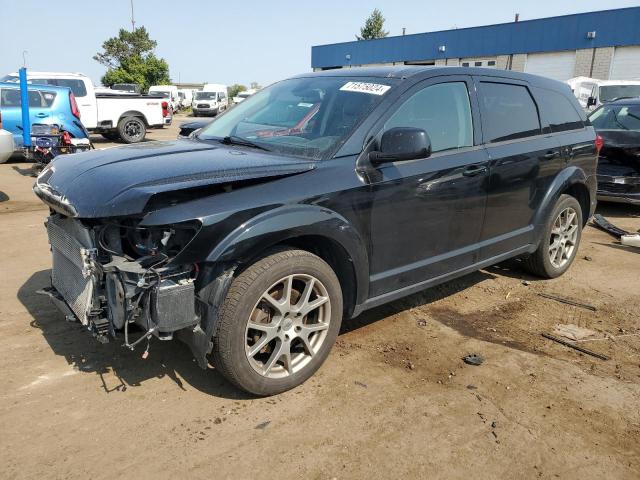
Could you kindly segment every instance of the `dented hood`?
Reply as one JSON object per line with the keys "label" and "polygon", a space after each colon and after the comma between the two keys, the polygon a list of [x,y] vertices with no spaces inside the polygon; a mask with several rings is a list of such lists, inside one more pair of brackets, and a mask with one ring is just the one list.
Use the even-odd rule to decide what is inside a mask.
{"label": "dented hood", "polygon": [[64,214],[84,218],[130,215],[143,212],[148,201],[155,194],[244,180],[291,175],[314,169],[314,161],[286,157],[241,147],[231,147],[215,143],[207,143],[196,140],[180,140],[167,142],[152,142],[57,157],[40,175],[33,190],[45,203]]}

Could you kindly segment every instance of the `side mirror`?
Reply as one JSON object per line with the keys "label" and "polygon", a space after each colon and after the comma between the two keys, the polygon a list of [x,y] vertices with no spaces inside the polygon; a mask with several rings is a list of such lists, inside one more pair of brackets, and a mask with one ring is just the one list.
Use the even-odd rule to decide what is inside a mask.
{"label": "side mirror", "polygon": [[590,107],[596,105],[596,100],[593,96],[589,96],[587,100],[587,107]]}
{"label": "side mirror", "polygon": [[431,141],[426,131],[420,128],[406,127],[395,127],[383,133],[380,143],[379,151],[373,151],[369,153],[369,159],[374,164],[378,164],[390,162],[411,160],[429,157],[431,153]]}

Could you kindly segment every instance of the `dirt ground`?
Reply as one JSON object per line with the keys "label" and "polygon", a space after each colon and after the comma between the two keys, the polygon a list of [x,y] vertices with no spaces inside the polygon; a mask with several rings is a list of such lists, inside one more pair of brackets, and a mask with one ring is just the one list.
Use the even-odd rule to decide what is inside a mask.
{"label": "dirt ground", "polygon": [[[32,193],[28,164],[12,162],[0,166],[0,344],[0,467],[1,478],[265,478],[344,479],[395,478],[502,478],[639,479],[640,473],[640,251],[621,246],[608,234],[587,226],[576,262],[564,277],[544,282],[523,273],[515,263],[493,267],[377,309],[347,323],[325,366],[305,385],[273,398],[255,399],[235,390],[211,367],[207,372],[198,368],[186,347],[178,342],[153,344],[148,360],[114,342],[102,346],[77,324],[67,323],[50,302],[33,292],[47,285],[51,260],[43,224],[47,211]],[[598,331],[597,339],[580,345],[611,357],[607,362],[588,356],[540,337],[559,323],[572,323]],[[640,229],[640,208],[604,205],[599,208],[612,222],[631,231]],[[538,296],[542,291],[593,305],[597,311],[567,305]],[[480,366],[465,365],[460,358],[471,353],[479,353],[487,360]],[[174,138],[179,116],[171,129],[151,132],[150,139]]]}

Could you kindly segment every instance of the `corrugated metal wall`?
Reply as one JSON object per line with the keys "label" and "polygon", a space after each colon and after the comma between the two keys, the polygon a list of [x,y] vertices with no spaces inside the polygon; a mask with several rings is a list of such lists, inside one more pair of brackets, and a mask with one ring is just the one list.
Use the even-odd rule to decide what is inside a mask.
{"label": "corrugated metal wall", "polygon": [[[545,52],[612,46],[640,45],[640,7],[629,8],[586,13],[511,23],[392,37],[376,40],[347,42],[312,47],[311,67],[324,68],[341,66],[470,57],[494,56],[503,54]],[[587,38],[588,31],[596,31],[596,37],[592,40]],[[447,48],[443,53],[438,50],[443,45]]]}

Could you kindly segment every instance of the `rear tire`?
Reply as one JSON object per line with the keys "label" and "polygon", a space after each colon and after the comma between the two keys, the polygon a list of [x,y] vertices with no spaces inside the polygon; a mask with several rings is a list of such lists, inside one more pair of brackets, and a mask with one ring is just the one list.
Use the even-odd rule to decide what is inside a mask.
{"label": "rear tire", "polygon": [[582,226],[582,213],[580,203],[572,196],[563,194],[558,199],[546,223],[542,239],[536,251],[528,257],[523,260],[523,266],[532,273],[543,278],[551,279],[562,275],[570,266],[575,259],[581,238]]}
{"label": "rear tire", "polygon": [[274,395],[298,386],[314,374],[326,359],[339,332],[342,316],[342,293],[339,281],[330,266],[317,256],[302,250],[286,250],[274,253],[257,261],[235,278],[220,309],[218,321],[213,340],[213,364],[231,383],[250,393],[261,396]]}
{"label": "rear tire", "polygon": [[127,117],[123,117],[118,123],[117,129],[120,139],[127,144],[137,143],[145,139],[146,131],[146,126],[144,122],[140,117],[129,116]]}

